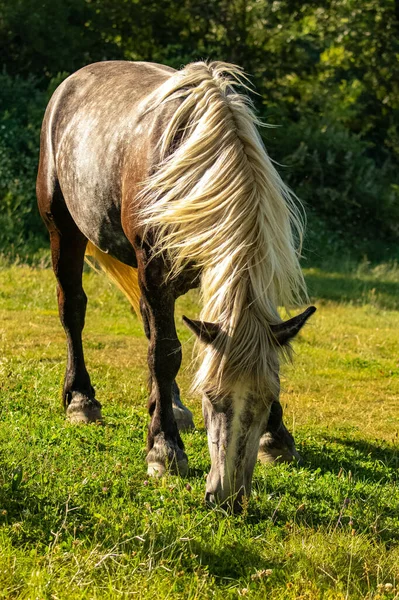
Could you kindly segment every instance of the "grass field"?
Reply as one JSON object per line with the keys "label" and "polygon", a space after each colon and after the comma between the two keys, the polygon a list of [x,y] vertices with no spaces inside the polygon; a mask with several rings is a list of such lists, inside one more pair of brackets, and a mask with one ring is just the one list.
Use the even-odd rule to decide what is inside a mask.
{"label": "grass field", "polygon": [[121,295],[100,274],[85,273],[85,288],[90,299],[84,335],[87,361],[107,425],[73,427],[64,422],[60,394],[65,361],[64,335],[58,320],[53,274],[48,270],[4,265],[0,272],[0,598],[48,599],[169,598],[195,599],[222,598],[318,599],[399,598],[399,343],[399,272],[395,266],[374,268],[364,265],[345,274],[308,269],[307,280],[318,311],[295,343],[295,364],[283,366],[283,403],[287,425],[293,431],[305,465],[256,466],[251,500],[241,516],[228,516],[219,509],[207,510],[203,500],[209,460],[199,398],[190,395],[192,339],[181,323],[181,315],[197,316],[196,294],[181,299],[176,319],[186,358],[179,379],[183,398],[196,416],[197,431],[183,435],[190,464],[189,476],[147,480],[145,464],[146,410],[146,342],[140,324]]}

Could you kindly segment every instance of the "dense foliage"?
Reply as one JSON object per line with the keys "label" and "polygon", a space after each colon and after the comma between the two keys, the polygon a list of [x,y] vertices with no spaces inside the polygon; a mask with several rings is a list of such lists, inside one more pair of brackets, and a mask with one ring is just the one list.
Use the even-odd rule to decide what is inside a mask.
{"label": "dense foliage", "polygon": [[399,58],[399,2],[391,0],[325,0],[318,3],[294,0],[179,0],[14,0],[0,0],[0,53],[2,68],[0,89],[0,248],[7,249],[39,246],[44,234],[34,207],[34,178],[37,160],[40,122],[50,92],[65,75],[90,62],[107,59],[149,60],[169,64],[177,68],[189,61],[203,58],[220,59],[241,64],[250,75],[259,94],[253,98],[263,119],[279,128],[264,130],[265,142],[272,156],[282,164],[281,173],[305,203],[310,216],[309,245],[320,254],[327,243],[330,252],[345,245],[357,254],[378,252],[393,256],[398,252],[397,236],[399,229]]}

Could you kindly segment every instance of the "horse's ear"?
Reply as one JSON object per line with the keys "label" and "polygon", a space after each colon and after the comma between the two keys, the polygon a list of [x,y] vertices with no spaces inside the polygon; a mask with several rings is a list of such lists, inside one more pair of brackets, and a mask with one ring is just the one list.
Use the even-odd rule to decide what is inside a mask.
{"label": "horse's ear", "polygon": [[276,340],[280,346],[282,346],[290,342],[298,333],[312,314],[316,311],[316,307],[311,306],[302,313],[284,322],[277,324],[271,326],[271,330]]}
{"label": "horse's ear", "polygon": [[208,344],[212,344],[215,340],[221,329],[219,325],[214,323],[192,320],[184,316],[183,317],[183,321],[192,332],[204,343]]}

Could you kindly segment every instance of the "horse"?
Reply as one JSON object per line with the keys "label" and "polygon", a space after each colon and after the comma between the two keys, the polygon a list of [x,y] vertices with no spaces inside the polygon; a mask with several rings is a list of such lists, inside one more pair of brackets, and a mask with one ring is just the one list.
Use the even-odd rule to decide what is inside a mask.
{"label": "horse", "polygon": [[314,306],[283,322],[277,306],[294,306],[307,296],[299,261],[299,246],[304,223],[297,200],[282,180],[267,153],[258,131],[260,125],[246,92],[249,83],[240,67],[222,62],[195,62],[177,71],[167,66],[142,62],[108,61],[86,66],[66,79],[55,91],[46,110],[41,135],[37,190],[39,211],[49,232],[52,263],[57,282],[59,314],[66,335],[68,352],[63,397],[67,418],[74,422],[102,422],[102,412],[85,365],[82,338],[87,300],[81,281],[85,255],[95,259],[126,294],[142,321],[148,341],[149,382],[147,456],[148,474],[158,476],[168,471],[186,475],[188,463],[179,429],[192,425],[191,414],[180,401],[176,379],[181,363],[181,346],[175,329],[174,308],[177,297],[199,286],[203,307],[199,320],[182,318],[196,338],[199,366],[193,387],[200,391],[211,462],[205,497],[208,505],[225,504],[238,511],[250,490],[258,449],[267,461],[282,455],[298,457],[293,439],[283,423],[279,392],[279,367],[281,359],[291,354],[290,342],[315,310]]}

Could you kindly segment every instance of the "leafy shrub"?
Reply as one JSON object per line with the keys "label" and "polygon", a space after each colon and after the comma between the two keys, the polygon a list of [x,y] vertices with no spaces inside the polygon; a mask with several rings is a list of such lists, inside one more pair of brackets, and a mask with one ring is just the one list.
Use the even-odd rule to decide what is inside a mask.
{"label": "leafy shrub", "polygon": [[[319,263],[325,257],[349,255],[357,259],[365,254],[371,259],[394,258],[397,254],[395,243],[399,229],[399,187],[393,165],[387,160],[382,165],[377,165],[366,142],[339,124],[326,124],[322,118],[313,120],[308,116],[296,122],[289,121],[282,127],[265,130],[266,145],[271,155],[281,163],[280,171],[283,177],[305,204],[308,220],[305,254],[309,263]],[[0,199],[0,251],[13,256],[31,254],[47,244],[47,235],[36,208],[35,183],[39,150],[39,133],[45,106],[52,92],[67,74],[63,73],[50,81],[47,92],[41,91],[34,79],[26,79],[0,74]]]}
{"label": "leafy shrub", "polygon": [[268,130],[266,144],[272,147],[271,153],[283,166],[279,168],[282,176],[304,203],[310,218],[310,227],[317,226],[317,231],[310,230],[309,245],[324,254],[335,249],[341,252],[344,245],[353,253],[360,255],[378,247],[378,252],[388,253],[399,232],[399,190],[393,165],[387,159],[381,167],[370,157],[368,144],[341,126],[305,120],[272,130]]}
{"label": "leafy shrub", "polygon": [[47,95],[38,91],[33,80],[24,80],[0,74],[0,105],[3,109],[0,114],[0,248],[15,254],[34,249],[43,243],[45,234],[36,206],[35,191],[35,182],[38,158],[40,126]]}

